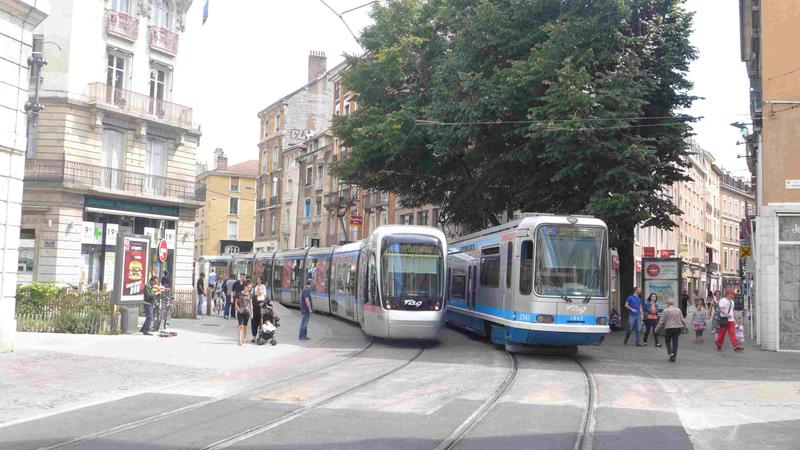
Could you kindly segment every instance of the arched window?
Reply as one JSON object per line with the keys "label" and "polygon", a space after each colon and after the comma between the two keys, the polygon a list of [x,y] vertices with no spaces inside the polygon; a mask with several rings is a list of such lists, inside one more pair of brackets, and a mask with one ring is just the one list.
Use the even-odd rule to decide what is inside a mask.
{"label": "arched window", "polygon": [[170,9],[169,5],[166,0],[153,0],[152,4],[151,17],[151,21],[152,25],[162,28],[166,29],[170,29]]}

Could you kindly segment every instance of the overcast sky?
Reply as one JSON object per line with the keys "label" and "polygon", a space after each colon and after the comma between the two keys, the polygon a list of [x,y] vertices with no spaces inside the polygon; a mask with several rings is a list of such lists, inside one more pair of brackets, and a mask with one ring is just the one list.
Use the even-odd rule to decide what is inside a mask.
{"label": "overcast sky", "polygon": [[[199,161],[210,161],[214,148],[223,147],[232,163],[256,158],[259,127],[257,112],[278,99],[305,84],[307,77],[307,57],[310,50],[326,51],[329,69],[342,61],[342,53],[359,53],[359,47],[340,20],[318,0],[210,0],[209,20],[202,26],[202,11],[205,0],[195,0],[187,16],[187,29],[181,36],[179,57],[174,86],[174,100],[194,108],[195,122],[201,125],[203,134],[198,155]],[[722,166],[739,176],[747,175],[745,159],[735,157],[744,153],[744,146],[736,146],[740,133],[728,124],[737,121],[749,122],[748,78],[739,53],[739,20],[737,0],[687,0],[687,8],[696,12],[693,42],[701,56],[691,67],[690,78],[695,84],[695,95],[701,96],[690,112],[705,118],[695,126],[697,142],[715,155]],[[345,15],[347,22],[356,33],[369,23],[368,7]],[[363,4],[368,0],[326,0],[334,9],[341,12]]]}

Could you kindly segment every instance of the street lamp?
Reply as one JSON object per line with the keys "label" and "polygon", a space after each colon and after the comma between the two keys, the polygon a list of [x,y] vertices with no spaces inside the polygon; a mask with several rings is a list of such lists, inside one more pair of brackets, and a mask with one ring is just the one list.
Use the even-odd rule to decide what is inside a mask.
{"label": "street lamp", "polygon": [[741,133],[744,138],[748,137],[750,133],[748,126],[752,126],[752,123],[748,123],[740,122],[737,121],[730,124],[732,126],[740,130]]}

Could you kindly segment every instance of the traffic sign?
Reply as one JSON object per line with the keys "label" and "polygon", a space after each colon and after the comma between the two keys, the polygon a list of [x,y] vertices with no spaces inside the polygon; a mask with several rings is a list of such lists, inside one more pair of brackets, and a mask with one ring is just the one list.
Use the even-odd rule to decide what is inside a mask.
{"label": "traffic sign", "polygon": [[158,253],[159,259],[162,263],[166,262],[168,253],[168,245],[166,240],[165,239],[161,239],[158,246]]}
{"label": "traffic sign", "polygon": [[363,221],[363,217],[359,215],[353,214],[350,218],[350,224],[353,225],[361,225]]}

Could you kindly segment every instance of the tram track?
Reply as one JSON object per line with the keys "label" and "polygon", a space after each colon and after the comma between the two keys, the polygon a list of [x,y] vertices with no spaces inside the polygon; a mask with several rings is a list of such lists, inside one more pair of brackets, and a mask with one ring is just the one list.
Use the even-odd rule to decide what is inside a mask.
{"label": "tram track", "polygon": [[274,429],[278,427],[317,410],[351,393],[363,388],[392,375],[402,370],[416,361],[420,358],[426,349],[424,346],[417,351],[415,355],[399,366],[392,369],[338,393],[276,418],[266,423],[249,428],[233,435],[210,444],[202,448],[202,450],[217,450],[226,448]]}
{"label": "tram track", "polygon": [[511,365],[507,376],[494,392],[490,398],[488,399],[458,426],[455,430],[436,447],[435,450],[451,450],[456,448],[467,434],[471,430],[484,419],[497,403],[502,396],[511,388],[518,376],[519,372],[519,363],[517,357],[512,353],[506,353],[510,360]]}
{"label": "tram track", "polygon": [[587,383],[587,406],[583,414],[573,450],[591,450],[593,445],[595,424],[596,424],[596,413],[598,398],[597,386],[593,376],[586,365],[576,355],[572,359],[579,367],[585,376]]}
{"label": "tram track", "polygon": [[215,397],[194,403],[169,411],[164,412],[92,433],[88,434],[55,444],[38,448],[38,450],[53,450],[80,444],[151,424],[175,416],[202,408],[214,405],[246,393],[255,389],[258,390],[268,388],[293,379],[310,375],[343,363],[367,351],[374,343],[374,339],[370,338],[364,346],[336,361],[308,370],[255,386],[250,386],[219,397]]}

